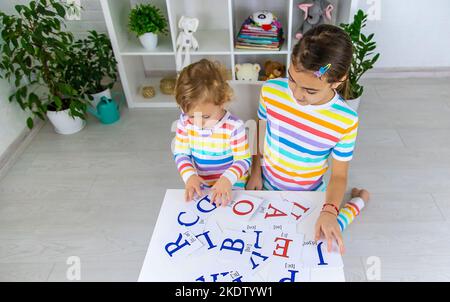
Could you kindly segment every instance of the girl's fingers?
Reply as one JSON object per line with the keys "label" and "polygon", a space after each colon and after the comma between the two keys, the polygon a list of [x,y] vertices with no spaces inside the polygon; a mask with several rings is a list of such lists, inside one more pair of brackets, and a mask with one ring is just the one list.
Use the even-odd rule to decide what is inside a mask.
{"label": "girl's fingers", "polygon": [[216,195],[215,203],[217,207],[219,207],[221,202],[221,197],[222,197],[220,192],[217,192]]}
{"label": "girl's fingers", "polygon": [[345,252],[344,244],[343,240],[342,235],[341,233],[337,231],[333,231],[333,233],[336,239],[341,255],[343,255]]}
{"label": "girl's fingers", "polygon": [[231,200],[231,192],[227,191],[226,196],[227,200],[226,198],[226,204],[228,204]]}
{"label": "girl's fingers", "polygon": [[214,205],[215,201],[217,194],[213,186],[212,190],[213,194],[212,192],[211,200],[210,201],[212,205],[213,203]]}
{"label": "girl's fingers", "polygon": [[187,189],[187,199],[186,201],[188,202],[192,200],[192,189],[188,188],[190,189]]}
{"label": "girl's fingers", "polygon": [[320,238],[321,226],[320,224],[316,224],[315,227],[315,234],[314,238],[316,238],[313,240],[318,241]]}
{"label": "girl's fingers", "polygon": [[199,198],[202,196],[202,192],[200,186],[201,185],[199,185],[195,187],[195,190]]}
{"label": "girl's fingers", "polygon": [[329,253],[331,252],[332,242],[332,237],[333,237],[328,230],[324,229],[322,229],[325,237],[325,239],[327,242],[327,249]]}
{"label": "girl's fingers", "polygon": [[227,192],[223,192],[222,195],[221,206],[224,207],[225,207],[228,202],[228,199]]}

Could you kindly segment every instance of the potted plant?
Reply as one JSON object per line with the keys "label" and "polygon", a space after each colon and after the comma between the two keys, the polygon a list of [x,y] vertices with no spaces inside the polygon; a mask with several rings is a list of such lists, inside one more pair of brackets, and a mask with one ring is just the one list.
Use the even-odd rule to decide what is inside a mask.
{"label": "potted plant", "polygon": [[156,48],[158,41],[158,33],[167,34],[167,22],[164,16],[161,12],[159,8],[149,4],[137,4],[131,11],[129,17],[129,29],[136,34],[144,48],[148,50],[153,50]]}
{"label": "potted plant", "polygon": [[87,101],[83,91],[79,91],[70,85],[64,77],[64,72],[70,55],[69,50],[73,40],[72,34],[63,30],[64,24],[64,18],[68,10],[77,10],[73,4],[68,4],[55,0],[30,1],[28,5],[15,5],[16,15],[7,15],[0,11],[1,36],[3,40],[0,49],[3,54],[0,61],[1,76],[14,83],[15,90],[8,100],[17,102],[23,110],[28,111],[31,115],[27,120],[28,127],[33,128],[35,117],[45,120],[45,114],[52,123],[57,133],[68,134],[80,131],[86,125],[84,120],[87,107]]}
{"label": "potted plant", "polygon": [[351,107],[357,111],[358,110],[362,95],[364,91],[364,87],[359,82],[361,78],[368,70],[372,69],[374,65],[380,57],[379,53],[374,53],[376,46],[376,42],[373,41],[374,35],[373,33],[367,36],[362,33],[362,29],[366,26],[368,16],[360,9],[355,15],[352,24],[341,24],[341,27],[350,35],[353,45],[353,58],[349,74],[349,86],[345,92],[344,95]]}
{"label": "potted plant", "polygon": [[65,70],[65,77],[73,87],[81,91],[84,91],[92,97],[93,101],[91,105],[95,108],[102,97],[105,96],[111,100],[111,91],[110,91],[117,79],[117,62],[114,56],[110,41],[107,35],[102,33],[98,33],[94,30],[89,32],[88,36],[84,39],[79,39],[72,45],[70,62]]}

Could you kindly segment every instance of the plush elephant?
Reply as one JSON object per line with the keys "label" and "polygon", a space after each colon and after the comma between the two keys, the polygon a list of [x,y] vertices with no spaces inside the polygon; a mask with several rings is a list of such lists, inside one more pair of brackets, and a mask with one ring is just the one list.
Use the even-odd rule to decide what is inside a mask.
{"label": "plush elephant", "polygon": [[304,3],[298,5],[299,9],[304,12],[304,21],[296,33],[296,37],[299,41],[307,31],[319,25],[324,24],[328,19],[328,23],[332,18],[332,11],[334,10],[334,6],[330,2],[326,0],[314,0]]}

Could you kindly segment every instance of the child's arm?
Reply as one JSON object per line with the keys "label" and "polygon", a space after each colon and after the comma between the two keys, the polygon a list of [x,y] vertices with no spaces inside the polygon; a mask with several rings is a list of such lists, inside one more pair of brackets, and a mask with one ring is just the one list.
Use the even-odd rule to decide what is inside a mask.
{"label": "child's arm", "polygon": [[263,92],[265,87],[262,87],[260,94],[258,110],[257,114],[258,116],[257,122],[256,145],[256,153],[253,157],[252,166],[249,180],[248,181],[246,187],[247,190],[262,190],[263,188],[262,174],[261,165],[261,158],[263,155],[263,149],[260,142],[264,142],[266,132],[267,120],[267,110],[265,102]]}
{"label": "child's arm", "polygon": [[345,193],[347,185],[349,163],[353,156],[353,152],[357,135],[358,125],[358,119],[356,118],[355,123],[349,128],[336,146],[332,149],[332,172],[326,194],[325,206],[316,224],[316,233],[315,238],[317,241],[322,233],[328,242],[328,249],[331,250],[333,239],[337,241],[341,254],[344,254],[344,246],[341,232],[336,218],[340,213],[334,209],[339,209]]}
{"label": "child's arm", "polygon": [[230,182],[233,186],[236,182],[236,181],[243,177],[250,167],[251,161],[251,156],[247,137],[244,124],[243,124],[233,131],[230,142],[231,147],[234,161],[232,165],[224,172],[222,176],[226,177]]}
{"label": "child's arm", "polygon": [[189,139],[186,128],[182,124],[181,120],[178,120],[174,148],[174,158],[179,172],[182,178],[186,185],[185,196],[185,200],[188,201],[192,200],[194,196],[195,191],[200,197],[202,194],[200,186],[202,183],[206,184],[200,176],[198,176],[195,168],[192,162],[191,151],[189,144]]}
{"label": "child's arm", "polygon": [[226,205],[231,199],[231,189],[234,184],[248,172],[251,162],[251,155],[244,124],[242,124],[234,130],[230,138],[230,146],[232,150],[233,158],[233,163],[222,175],[213,187],[212,203],[219,201],[222,205]]}

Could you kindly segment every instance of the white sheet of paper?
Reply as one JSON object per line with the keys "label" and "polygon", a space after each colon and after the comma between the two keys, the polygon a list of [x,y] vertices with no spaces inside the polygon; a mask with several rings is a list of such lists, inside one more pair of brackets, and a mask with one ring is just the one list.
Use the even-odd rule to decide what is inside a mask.
{"label": "white sheet of paper", "polygon": [[269,270],[266,281],[271,282],[310,282],[310,268],[304,268],[297,264],[288,262],[283,262],[279,263],[275,262],[269,263]]}
{"label": "white sheet of paper", "polygon": [[249,233],[245,233],[241,231],[224,230],[222,234],[222,239],[220,240],[216,255],[219,259],[227,261],[231,261],[237,265],[241,268],[250,268],[250,258],[253,250],[254,242],[254,235]]}
{"label": "white sheet of paper", "polygon": [[327,247],[327,242],[321,240],[317,241],[309,240],[305,240],[303,244],[303,249],[302,262],[304,267],[315,268],[343,268],[343,263],[342,258],[339,252],[336,241],[334,242],[332,248],[332,252],[328,254]]}
{"label": "white sheet of paper", "polygon": [[270,261],[287,261],[300,264],[302,260],[304,234],[297,234],[294,230],[289,233],[277,232],[269,232],[264,238],[264,244],[261,252],[265,255],[270,255]]}
{"label": "white sheet of paper", "polygon": [[221,241],[223,236],[222,231],[215,221],[212,221],[207,223],[202,233],[197,234],[197,238],[203,245],[203,247],[195,252],[195,255],[199,254],[199,257],[205,253],[211,253],[216,252],[216,250],[220,248]]}
{"label": "white sheet of paper", "polygon": [[235,192],[235,196],[231,202],[225,207],[219,207],[215,210],[214,217],[219,223],[222,229],[239,230],[241,225],[246,222],[250,220],[257,211],[262,203],[263,199],[239,192]]}
{"label": "white sheet of paper", "polygon": [[258,219],[261,219],[267,223],[278,224],[286,224],[292,222],[290,218],[291,212],[293,206],[291,202],[275,200],[276,201],[269,201],[263,215]]}
{"label": "white sheet of paper", "polygon": [[[162,245],[162,249],[165,250],[166,256],[170,258],[175,262],[183,261],[187,261],[188,257],[203,247],[202,242],[196,238],[194,234],[190,230],[185,227],[180,227],[177,231],[173,233],[175,235]],[[178,249],[171,243],[175,243],[180,238],[179,243],[180,248]],[[172,252],[171,257],[166,249]],[[171,246],[167,247],[168,243]],[[181,233],[181,239],[180,237]]]}
{"label": "white sheet of paper", "polygon": [[304,219],[311,213],[312,213],[315,208],[318,205],[304,198],[301,198],[297,196],[298,197],[287,199],[284,200],[293,204],[290,215],[290,219],[296,222],[300,222]]}

